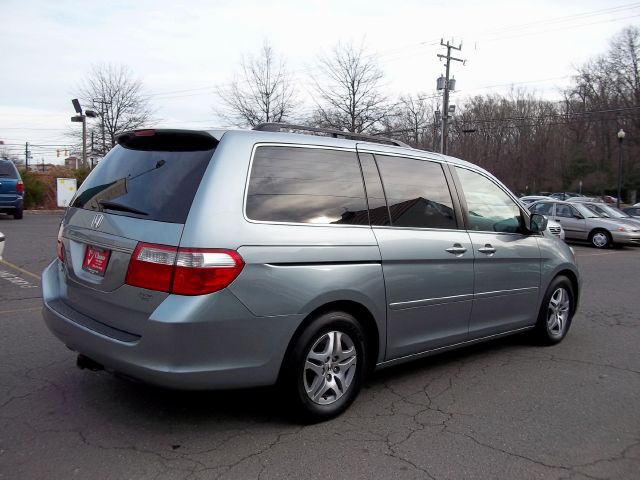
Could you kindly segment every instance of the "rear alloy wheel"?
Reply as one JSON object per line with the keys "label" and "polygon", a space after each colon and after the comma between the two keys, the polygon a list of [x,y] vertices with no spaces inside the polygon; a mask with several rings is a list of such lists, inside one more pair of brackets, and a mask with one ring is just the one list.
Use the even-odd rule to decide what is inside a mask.
{"label": "rear alloy wheel", "polygon": [[608,248],[612,243],[612,239],[610,233],[604,230],[596,230],[590,234],[589,240],[592,245],[597,248]]}
{"label": "rear alloy wheel", "polygon": [[336,311],[322,314],[309,324],[296,341],[283,366],[283,374],[281,379],[289,400],[305,422],[312,422],[326,420],[342,413],[355,399],[362,385],[367,361],[364,332],[359,322],[351,315],[345,312]]}
{"label": "rear alloy wheel", "polygon": [[556,344],[563,340],[567,333],[570,326],[573,314],[575,310],[573,288],[571,282],[565,276],[558,276],[552,281],[547,290],[539,315],[535,330],[538,338],[545,344],[550,345]]}
{"label": "rear alloy wheel", "polygon": [[320,405],[329,405],[340,399],[349,389],[357,371],[357,352],[353,341],[348,334],[338,331],[331,331],[321,335],[308,352],[303,373],[303,382],[307,396],[311,401]]}

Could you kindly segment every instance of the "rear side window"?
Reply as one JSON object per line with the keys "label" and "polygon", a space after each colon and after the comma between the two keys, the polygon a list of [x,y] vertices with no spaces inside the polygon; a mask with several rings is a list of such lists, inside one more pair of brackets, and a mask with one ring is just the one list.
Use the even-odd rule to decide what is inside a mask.
{"label": "rear side window", "polygon": [[532,209],[531,208],[532,213],[535,213],[545,215],[551,215],[553,206],[553,203],[539,203],[535,205],[534,205]]}
{"label": "rear side window", "polygon": [[246,201],[246,215],[251,220],[295,223],[369,225],[367,206],[362,177],[357,157],[354,152],[316,148],[269,146],[261,146],[256,149],[252,165]]}
{"label": "rear side window", "polygon": [[575,218],[580,216],[577,210],[575,210],[572,206],[564,204],[556,204],[556,217],[571,218]]}
{"label": "rear side window", "polygon": [[[91,173],[79,189],[71,205],[73,207],[170,223],[185,223],[189,211],[202,177],[214,152],[213,144],[207,145],[210,149],[182,151],[177,143],[169,144],[165,139],[160,142],[139,140],[131,149],[119,145],[113,148]],[[154,145],[168,150],[153,150]]]}
{"label": "rear side window", "polygon": [[0,161],[0,177],[15,179],[19,178],[18,177],[18,172],[15,166],[12,162],[8,161]]}
{"label": "rear side window", "polygon": [[452,199],[443,169],[439,163],[413,159],[380,155],[375,155],[378,164],[388,202],[392,226],[401,227],[435,228],[442,229],[456,229],[457,225],[454,213]]}

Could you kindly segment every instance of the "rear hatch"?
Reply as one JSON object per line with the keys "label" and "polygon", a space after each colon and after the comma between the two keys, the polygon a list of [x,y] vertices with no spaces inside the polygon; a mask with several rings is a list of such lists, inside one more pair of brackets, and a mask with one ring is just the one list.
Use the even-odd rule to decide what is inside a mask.
{"label": "rear hatch", "polygon": [[0,204],[1,206],[3,201],[8,202],[12,202],[16,200],[18,196],[22,194],[22,182],[17,169],[11,161],[0,159]]}
{"label": "rear hatch", "polygon": [[177,248],[194,197],[218,142],[215,138],[204,132],[165,130],[144,130],[125,134],[118,138],[118,143],[82,183],[65,216],[59,237],[58,256],[64,264],[66,285],[61,299],[67,312],[71,311],[82,318],[86,317],[120,331],[137,336],[142,335],[144,324],[150,314],[169,293],[132,286],[125,283],[131,258],[136,248],[145,243]]}

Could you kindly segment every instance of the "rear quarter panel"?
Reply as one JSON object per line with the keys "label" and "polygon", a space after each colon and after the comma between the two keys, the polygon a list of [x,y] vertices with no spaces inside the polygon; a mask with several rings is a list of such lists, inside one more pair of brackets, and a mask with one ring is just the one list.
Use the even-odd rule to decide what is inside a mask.
{"label": "rear quarter panel", "polygon": [[245,268],[228,289],[255,315],[261,317],[287,315],[300,315],[301,320],[316,309],[330,302],[347,300],[359,303],[367,308],[375,319],[380,340],[378,351],[381,359],[384,354],[384,342],[386,338],[386,322],[385,295],[379,248],[371,228],[366,226],[285,224],[253,221],[246,219],[244,213],[245,188],[248,177],[252,152],[255,145],[272,139],[273,143],[283,143],[278,135],[249,135],[239,132],[227,132],[223,137],[204,176],[188,217],[180,244],[185,247],[204,248],[225,248],[239,251],[245,262]]}

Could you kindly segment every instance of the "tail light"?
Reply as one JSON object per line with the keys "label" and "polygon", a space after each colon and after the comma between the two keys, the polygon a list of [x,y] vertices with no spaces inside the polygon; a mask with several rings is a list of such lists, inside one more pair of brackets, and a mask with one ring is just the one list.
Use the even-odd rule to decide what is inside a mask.
{"label": "tail light", "polygon": [[56,250],[58,259],[62,262],[64,262],[65,255],[64,250],[63,237],[64,227],[62,223],[61,224],[58,233],[57,237],[57,241]]}
{"label": "tail light", "polygon": [[24,184],[22,180],[19,180],[17,183],[17,193],[19,194],[23,194],[24,190]]}
{"label": "tail light", "polygon": [[170,292],[173,275],[175,260],[177,253],[177,248],[173,247],[143,243],[139,243],[136,248],[131,258],[129,265],[125,282],[130,285],[159,291]]}
{"label": "tail light", "polygon": [[234,281],[244,266],[244,262],[238,253],[231,250],[180,248],[151,244],[141,243],[136,247],[130,262],[125,282],[130,285],[148,289],[183,295],[199,295],[211,293],[225,288]]}

